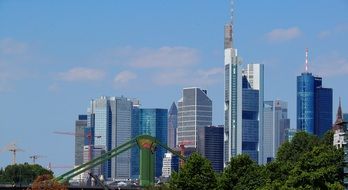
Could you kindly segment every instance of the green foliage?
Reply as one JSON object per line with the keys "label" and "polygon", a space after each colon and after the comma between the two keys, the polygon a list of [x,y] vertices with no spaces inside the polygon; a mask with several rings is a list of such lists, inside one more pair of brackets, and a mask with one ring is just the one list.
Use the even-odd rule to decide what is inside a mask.
{"label": "green foliage", "polygon": [[292,163],[293,163],[297,162],[300,156],[304,153],[312,150],[315,146],[319,145],[320,142],[319,138],[314,135],[311,135],[305,132],[299,132],[295,134],[295,135],[291,141],[292,142],[286,142],[278,149],[277,156],[277,160],[280,161],[284,162],[288,161]]}
{"label": "green foliage", "polygon": [[267,164],[264,173],[267,178],[265,187],[261,189],[339,189],[344,186],[338,182],[343,182],[343,149],[337,149],[332,145],[333,139],[333,132],[328,131],[321,140],[314,135],[310,135],[304,132],[300,132],[295,135],[291,142],[284,143],[278,150],[277,158],[274,162]]}
{"label": "green foliage", "polygon": [[19,183],[24,184],[28,184],[33,182],[37,176],[45,174],[48,174],[53,175],[52,171],[47,170],[41,166],[36,164],[33,165],[26,163],[22,164],[20,164],[10,165],[5,168],[5,170],[0,170],[0,183],[14,183],[18,184]]}
{"label": "green foliage", "polygon": [[264,181],[261,170],[263,169],[259,166],[247,155],[241,154],[243,155],[239,155],[236,157],[232,158],[229,164],[224,170],[218,181],[218,189],[251,189],[255,189],[263,185]]}
{"label": "green foliage", "polygon": [[171,189],[196,190],[197,189],[204,190],[208,190],[215,189],[217,184],[216,177],[211,165],[210,161],[200,155],[194,152],[188,159],[185,164],[182,168],[181,167],[178,173],[174,172],[169,182]]}
{"label": "green foliage", "polygon": [[297,133],[290,142],[283,143],[279,149],[275,160],[263,166],[259,166],[246,155],[239,155],[231,159],[229,164],[220,175],[219,174],[216,178],[209,162],[197,154],[193,154],[185,165],[178,173],[174,173],[170,182],[170,189],[219,189],[223,190],[246,189],[279,190],[310,190],[314,189],[323,190],[334,189],[339,190],[343,190],[343,179],[344,153],[342,149],[338,149],[333,146],[333,131],[328,131],[321,140],[318,137],[302,132]]}

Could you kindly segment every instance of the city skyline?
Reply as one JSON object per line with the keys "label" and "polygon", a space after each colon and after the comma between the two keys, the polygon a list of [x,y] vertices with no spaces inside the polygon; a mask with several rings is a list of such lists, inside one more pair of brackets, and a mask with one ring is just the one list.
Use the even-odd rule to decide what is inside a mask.
{"label": "city skyline", "polygon": [[[164,108],[168,109],[173,101],[177,101],[183,87],[196,86],[207,90],[213,102],[213,125],[223,124],[223,71],[223,27],[229,19],[229,1],[209,2],[194,1],[190,2],[112,2],[96,3],[81,1],[71,2],[65,1],[48,3],[43,1],[22,2],[16,1],[5,1],[0,3],[0,26],[5,29],[0,31],[0,92],[3,99],[0,124],[1,133],[0,140],[1,149],[13,142],[26,151],[17,153],[17,162],[31,162],[29,156],[35,154],[45,155],[46,158],[37,159],[37,163],[47,166],[50,161],[53,165],[74,165],[74,138],[54,135],[53,131],[74,131],[74,123],[78,114],[86,112],[87,102],[92,98],[103,95],[112,96],[123,96],[140,99],[143,107]],[[348,91],[342,87],[348,72],[348,55],[346,34],[348,30],[348,3],[344,1],[327,2],[323,1],[298,3],[287,1],[276,3],[272,1],[258,2],[235,1],[234,43],[243,59],[243,65],[250,63],[261,63],[265,65],[265,100],[281,99],[289,103],[288,110],[292,128],[296,128],[296,76],[304,71],[304,49],[308,47],[311,53],[309,67],[310,72],[323,78],[325,88],[333,88],[333,111],[338,107],[338,96],[342,97],[342,111],[348,110]],[[0,168],[11,163],[12,155],[7,151],[1,151],[0,156]]]}

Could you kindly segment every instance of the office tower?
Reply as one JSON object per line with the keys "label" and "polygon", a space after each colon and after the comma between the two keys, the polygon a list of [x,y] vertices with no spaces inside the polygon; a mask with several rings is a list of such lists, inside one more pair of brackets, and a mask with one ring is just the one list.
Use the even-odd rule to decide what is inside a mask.
{"label": "office tower", "polygon": [[[167,142],[167,135],[168,127],[167,129],[168,119],[168,110],[166,109],[142,109],[144,108],[140,109],[140,134],[147,134],[152,136],[159,140],[160,142],[165,143]],[[166,153],[166,149],[165,149],[161,147],[157,147],[155,154],[155,176],[158,177],[162,175],[162,167],[164,154]]]}
{"label": "office tower", "polygon": [[225,25],[224,34],[224,54],[225,76],[225,95],[224,100],[225,104],[224,106],[225,118],[224,133],[225,131],[224,140],[224,163],[225,165],[230,161],[231,157],[242,153],[242,77],[241,60],[237,54],[237,50],[233,46],[233,29],[232,18],[231,22]]}
{"label": "office tower", "polygon": [[297,76],[297,129],[316,135],[321,136],[328,130],[329,130],[332,122],[332,88],[322,88],[322,78],[313,76],[312,73],[308,73],[308,49],[306,49],[306,70],[299,76]]}
{"label": "office tower", "polygon": [[333,112],[332,108],[333,96],[333,92],[331,88],[323,88],[322,85],[322,78],[316,77],[315,78],[315,108],[315,119],[314,126],[315,124],[314,132],[317,136],[322,137],[327,131],[331,129],[331,126],[333,122],[332,117]]}
{"label": "office tower", "polygon": [[[92,145],[91,148],[92,157],[95,158],[100,156],[105,153],[105,151],[104,146]],[[104,174],[105,166],[105,164],[101,164],[94,167],[90,170],[91,173],[97,176]],[[89,145],[87,145],[83,147],[83,162],[85,163],[89,161]]]}
{"label": "office tower", "polygon": [[176,102],[173,102],[169,110],[168,115],[168,140],[167,144],[169,148],[173,148],[172,149],[176,147],[176,133],[178,122],[178,112],[177,107],[175,103]]}
{"label": "office tower", "polygon": [[[258,125],[258,161],[260,164],[263,163],[263,159],[262,155],[264,149],[263,144],[264,138],[263,140],[264,134],[264,111],[263,107],[264,97],[264,65],[262,64],[248,64],[245,70],[242,71],[242,75],[246,77],[246,80],[244,80],[244,83],[247,83],[247,86],[243,86],[243,88],[250,88],[254,90],[258,90],[258,99],[259,97],[258,104],[258,111],[257,115]],[[246,112],[242,112],[242,115],[246,113],[247,114]]]}
{"label": "office tower", "polygon": [[170,177],[173,171],[178,172],[179,168],[179,157],[170,153],[165,153],[165,155],[163,159],[162,176],[167,178]]}
{"label": "office tower", "polygon": [[[132,136],[135,137],[139,135],[143,135],[145,134],[150,135],[154,137],[164,144],[167,142],[168,122],[168,109],[157,109],[159,108],[153,109],[145,108],[133,107],[133,113],[132,124],[133,122]],[[136,147],[132,149],[131,164],[132,162],[131,171],[131,175],[133,179],[139,178],[139,168],[140,164],[139,155],[139,149],[140,148]],[[155,176],[157,177],[161,176],[162,172],[162,168],[164,153],[165,155],[166,150],[161,147],[157,147],[155,154]]]}
{"label": "office tower", "polygon": [[[131,133],[132,133],[131,137],[132,139],[140,135],[140,101],[138,100],[133,100],[132,116],[131,123],[132,121],[131,128]],[[131,178],[134,179],[139,179],[139,173],[140,163],[139,159],[140,155],[139,148],[138,146],[135,146],[131,148]]]}
{"label": "office tower", "polygon": [[84,145],[88,145],[86,144],[85,143],[85,138],[87,134],[86,135],[85,131],[87,127],[87,115],[79,115],[78,118],[79,119],[75,121],[75,159],[75,166],[77,166],[83,164],[83,157]]}
{"label": "office tower", "polygon": [[199,127],[197,132],[198,136],[197,149],[199,153],[210,161],[215,172],[221,172],[223,169],[223,145],[224,127],[222,126],[206,126],[204,127]]}
{"label": "office tower", "polygon": [[275,158],[278,149],[282,143],[286,141],[286,131],[290,129],[290,121],[287,117],[287,102],[279,100],[273,101],[265,101],[264,104],[264,141],[263,148],[264,146],[263,157],[263,165],[271,161]]}
{"label": "office tower", "polygon": [[[132,105],[132,101],[131,101],[124,97],[109,97],[103,96],[99,98],[91,101],[91,104],[88,113],[92,119],[90,121],[95,133],[94,142],[95,146],[102,147],[107,151],[109,151],[117,147],[131,139],[131,123]],[[119,178],[126,179],[130,178],[130,149],[113,158],[105,162],[106,168],[104,175],[105,177],[111,179],[117,179]]]}
{"label": "office tower", "polygon": [[196,148],[197,144],[197,130],[199,127],[203,127],[207,126],[212,125],[212,102],[208,96],[206,90],[202,90],[199,88],[193,87],[191,88],[184,88],[182,94],[182,98],[178,102],[178,120],[177,137],[177,141],[178,145],[184,144],[186,148]]}
{"label": "office tower", "polygon": [[[259,91],[251,88],[243,88],[242,93],[242,136],[236,138],[242,138],[242,153],[245,154],[249,155],[251,159],[252,159],[256,162],[258,162],[259,134],[259,118],[258,120],[259,114]],[[243,78],[244,83],[248,83],[246,78],[244,75]],[[238,151],[237,154],[239,154]]]}

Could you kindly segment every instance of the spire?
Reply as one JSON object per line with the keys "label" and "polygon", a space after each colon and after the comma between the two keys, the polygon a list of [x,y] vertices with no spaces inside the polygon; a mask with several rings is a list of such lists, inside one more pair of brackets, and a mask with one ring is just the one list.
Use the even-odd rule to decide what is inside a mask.
{"label": "spire", "polygon": [[341,122],[343,121],[342,109],[341,106],[341,97],[339,97],[339,106],[337,111],[336,120],[336,124],[338,121]]}
{"label": "spire", "polygon": [[333,126],[333,130],[342,130],[343,120],[342,110],[341,105],[341,98],[339,98],[339,104],[337,112],[335,124],[334,122]]}
{"label": "spire", "polygon": [[307,74],[308,70],[308,48],[306,48],[306,54],[305,67],[305,71]]}

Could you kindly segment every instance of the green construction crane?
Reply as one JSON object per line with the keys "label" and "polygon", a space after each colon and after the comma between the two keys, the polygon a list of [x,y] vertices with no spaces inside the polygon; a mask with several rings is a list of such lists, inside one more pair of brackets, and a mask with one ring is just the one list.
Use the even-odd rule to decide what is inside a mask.
{"label": "green construction crane", "polygon": [[157,146],[162,147],[177,156],[183,160],[187,159],[180,154],[159,141],[158,139],[149,135],[140,135],[123,144],[100,156],[89,161],[63,174],[56,178],[56,180],[63,183],[68,181],[72,178],[98,165],[99,165],[112,158],[131,148],[137,144],[140,149],[140,186],[146,186],[154,184],[154,179],[155,157],[154,153],[156,150]]}

